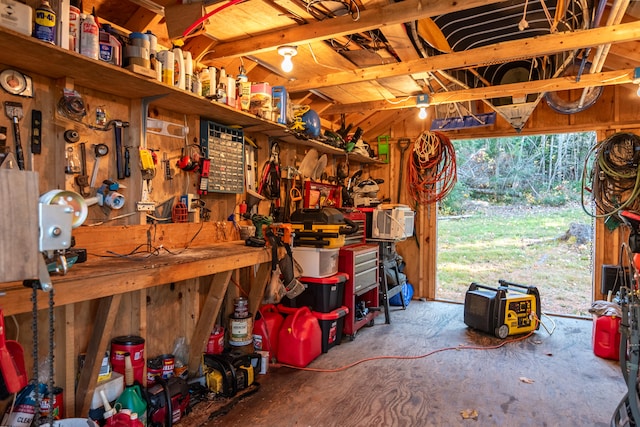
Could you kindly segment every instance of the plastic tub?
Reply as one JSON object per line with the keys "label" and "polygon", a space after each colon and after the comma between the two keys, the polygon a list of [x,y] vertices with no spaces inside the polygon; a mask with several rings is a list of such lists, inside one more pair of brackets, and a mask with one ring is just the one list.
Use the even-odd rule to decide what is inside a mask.
{"label": "plastic tub", "polygon": [[338,272],[339,248],[331,249],[304,247],[293,247],[293,253],[294,259],[299,263],[303,270],[304,277],[319,278],[331,276]]}
{"label": "plastic tub", "polygon": [[328,313],[311,312],[317,319],[322,332],[321,345],[322,353],[326,353],[330,349],[336,345],[340,344],[342,339],[344,320],[349,311],[345,305]]}

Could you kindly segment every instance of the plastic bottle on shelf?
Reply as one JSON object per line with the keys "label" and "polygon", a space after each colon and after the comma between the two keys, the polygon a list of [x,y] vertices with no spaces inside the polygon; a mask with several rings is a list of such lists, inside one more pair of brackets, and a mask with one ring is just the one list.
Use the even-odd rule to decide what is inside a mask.
{"label": "plastic bottle on shelf", "polygon": [[219,74],[219,82],[217,86],[216,100],[221,103],[227,104],[227,77],[225,68],[221,66]]}
{"label": "plastic bottle on shelf", "polygon": [[161,65],[162,75],[162,79],[161,81],[165,84],[173,86],[174,82],[174,55],[173,51],[167,50],[162,50],[157,53],[158,59]]}
{"label": "plastic bottle on shelf", "polygon": [[107,24],[103,24],[99,31],[99,59],[117,66],[121,66],[122,64],[121,54],[122,48],[120,43],[115,35],[111,31],[111,26]]}
{"label": "plastic bottle on shelf", "polygon": [[188,91],[193,92],[193,76],[193,64],[191,52],[187,51],[183,51],[182,54],[184,63],[185,85],[184,89]]}
{"label": "plastic bottle on shelf", "polygon": [[80,40],[79,38],[81,22],[82,6],[82,0],[73,0],[70,2],[69,15],[69,49],[76,52],[80,52]]}
{"label": "plastic bottle on shelf", "polygon": [[34,37],[42,41],[53,44],[55,43],[56,33],[56,22],[57,24],[56,14],[47,0],[42,0],[41,4],[35,9],[35,14]]}
{"label": "plastic bottle on shelf", "polygon": [[174,46],[174,48],[172,49],[174,57],[174,67],[173,84],[174,86],[184,90],[185,88],[185,69],[184,58],[182,49],[178,46]]}
{"label": "plastic bottle on shelf", "polygon": [[80,31],[80,53],[83,55],[93,59],[99,59],[99,29],[92,14],[82,15]]}

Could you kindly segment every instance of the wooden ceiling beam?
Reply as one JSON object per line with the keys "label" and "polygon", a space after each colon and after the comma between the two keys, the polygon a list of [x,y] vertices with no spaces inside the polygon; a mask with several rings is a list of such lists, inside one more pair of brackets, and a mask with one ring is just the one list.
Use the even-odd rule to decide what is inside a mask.
{"label": "wooden ceiling beam", "polygon": [[[592,74],[583,74],[578,83],[575,77],[570,76],[544,80],[508,84],[481,88],[467,89],[445,92],[440,92],[430,95],[430,105],[434,105],[479,100],[486,100],[499,97],[535,93],[581,89],[586,87],[628,84],[633,82],[634,69],[625,69],[627,70],[610,71]],[[416,98],[398,100],[396,104],[385,101],[377,101],[361,103],[334,105],[327,109],[322,113],[327,116],[354,113],[371,110],[388,110],[410,108],[416,107]]]}
{"label": "wooden ceiling beam", "polygon": [[374,80],[385,77],[398,76],[430,71],[446,70],[487,65],[493,63],[507,62],[519,59],[553,54],[606,44],[613,44],[640,40],[640,25],[636,22],[606,27],[552,34],[526,39],[510,41],[460,52],[445,54],[398,63],[368,67],[344,72],[339,72],[313,78],[299,79],[286,85],[290,93],[320,88]]}
{"label": "wooden ceiling beam", "polygon": [[501,2],[505,0],[467,0],[463,2],[451,0],[404,0],[404,1],[366,10],[361,10],[359,20],[355,21],[348,15],[295,27],[283,29],[259,35],[218,44],[215,49],[215,55],[219,58],[234,56],[252,55],[267,51],[273,50],[279,46],[289,44],[298,45],[321,41],[332,38],[371,30],[433,16]]}

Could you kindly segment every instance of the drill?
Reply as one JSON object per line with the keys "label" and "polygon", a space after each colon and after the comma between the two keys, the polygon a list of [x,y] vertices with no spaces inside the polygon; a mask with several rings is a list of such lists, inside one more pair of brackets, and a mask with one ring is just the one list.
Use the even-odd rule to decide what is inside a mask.
{"label": "drill", "polygon": [[268,216],[257,214],[251,216],[251,220],[256,229],[255,236],[248,237],[245,241],[246,246],[264,247],[266,244],[263,233],[263,226],[272,224],[273,220],[272,216]]}

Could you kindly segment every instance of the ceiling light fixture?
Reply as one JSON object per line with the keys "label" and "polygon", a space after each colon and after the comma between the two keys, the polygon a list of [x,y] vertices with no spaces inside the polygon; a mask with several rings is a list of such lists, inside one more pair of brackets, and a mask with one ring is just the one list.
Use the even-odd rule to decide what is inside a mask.
{"label": "ceiling light fixture", "polygon": [[420,94],[418,95],[417,96],[416,103],[416,107],[420,109],[418,117],[423,120],[427,117],[427,113],[426,108],[429,107],[429,98],[428,94]]}
{"label": "ceiling light fixture", "polygon": [[638,87],[637,94],[640,98],[640,67],[636,67],[634,70],[633,80],[631,81],[635,84],[638,84]]}
{"label": "ceiling light fixture", "polygon": [[292,57],[297,55],[297,46],[286,46],[281,46],[277,48],[278,53],[284,57],[283,62],[282,60],[281,66],[282,70],[287,73],[291,72],[293,68]]}

